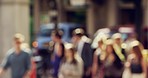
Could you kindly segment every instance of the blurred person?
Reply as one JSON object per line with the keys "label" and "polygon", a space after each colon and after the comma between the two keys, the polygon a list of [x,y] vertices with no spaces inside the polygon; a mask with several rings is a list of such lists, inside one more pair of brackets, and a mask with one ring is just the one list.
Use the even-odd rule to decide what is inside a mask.
{"label": "blurred person", "polygon": [[30,77],[28,78],[37,78],[36,67],[37,67],[34,61],[35,60],[31,60],[31,66]]}
{"label": "blurred person", "polygon": [[130,34],[128,34],[128,38],[126,39],[124,43],[126,44],[126,46],[125,50],[127,55],[131,54],[130,53],[130,43],[135,40],[137,40],[136,34],[132,33]]}
{"label": "blurred person", "polygon": [[60,69],[59,72],[59,78],[82,78],[83,70],[83,62],[81,58],[76,57],[76,53],[75,49],[73,45],[69,43],[65,44],[65,56],[61,63]]}
{"label": "blurred person", "polygon": [[52,74],[50,73],[52,66],[51,61],[51,57],[52,53],[49,49],[49,44],[50,46],[49,42],[45,42],[43,43],[43,47],[41,48],[36,47],[38,46],[38,44],[35,40],[35,42],[32,43],[34,44],[32,44],[34,48],[32,51],[33,51],[32,55],[34,56],[33,58],[33,62],[34,60],[35,64],[33,63],[31,63],[35,65],[36,63],[36,74],[37,78],[46,77]]}
{"label": "blurred person", "polygon": [[146,78],[146,70],[147,72],[146,67],[146,62],[145,62],[142,54],[142,50],[140,42],[135,40],[136,41],[132,41],[130,44],[132,45],[130,45],[131,47],[131,53],[128,57],[127,64],[126,62],[126,67],[129,67],[131,74],[131,78]]}
{"label": "blurred person", "polygon": [[[123,44],[122,35],[120,33],[116,33],[112,35],[113,43],[113,48],[116,55],[119,59],[121,61],[118,61],[122,64],[121,65],[120,67],[122,68],[118,69],[120,72],[120,73],[123,73],[124,69],[124,64],[127,59],[127,52],[126,54],[125,49],[126,47],[124,42]],[[122,77],[122,74],[121,74],[120,78]]]}
{"label": "blurred person", "polygon": [[[34,60],[32,59],[34,58],[31,58],[31,63],[30,76],[27,78],[36,78],[36,65]],[[21,49],[26,52],[27,52],[32,56],[32,52],[28,43],[22,43],[21,45]]]}
{"label": "blurred person", "polygon": [[94,55],[93,59],[92,72],[92,78],[104,78],[104,63],[103,65],[104,61],[104,57],[105,53],[104,50],[104,46],[103,39],[99,39],[98,42],[98,47],[95,52]]}
{"label": "blurred person", "polygon": [[84,73],[83,78],[91,78],[91,73],[92,59],[93,54],[92,50],[91,45],[89,42],[85,41],[85,38],[83,41],[82,37],[84,36],[84,30],[80,28],[78,28],[73,31],[73,36],[72,40],[75,45],[75,46],[77,50],[78,55],[81,57],[84,63]]}
{"label": "blurred person", "polygon": [[112,37],[114,44],[113,42],[113,47],[117,55],[119,56],[120,60],[124,62],[125,61],[126,61],[127,56],[125,51],[125,47],[121,45],[123,44],[122,35],[119,33],[115,33],[115,35],[114,33]]}
{"label": "blurred person", "polygon": [[58,78],[58,74],[60,63],[64,56],[64,43],[62,42],[62,38],[63,32],[59,30],[56,30],[52,31],[51,37],[54,42],[54,51],[52,60],[53,68],[53,76],[54,78]]}
{"label": "blurred person", "polygon": [[39,49],[38,52],[38,54],[41,58],[42,59],[38,62],[36,62],[37,66],[37,78],[41,78],[41,76],[47,76],[49,71],[50,71],[52,65],[51,64],[51,54],[49,50],[47,49]]}
{"label": "blurred person", "polygon": [[105,69],[104,74],[104,78],[123,78],[121,77],[122,75],[123,66],[122,61],[116,53],[113,47],[113,41],[112,40],[108,40],[104,43],[106,43],[105,46],[106,44],[105,53],[105,54],[102,58],[103,61],[104,59],[104,71]]}
{"label": "blurred person", "polygon": [[2,68],[0,70],[0,75],[6,70],[9,68],[11,69],[11,78],[25,78],[29,76],[30,66],[31,68],[31,62],[30,55],[28,53],[21,49],[21,45],[24,40],[23,35],[19,34],[15,34],[14,39],[13,37],[14,41],[13,39],[14,43],[14,48],[8,51],[7,55],[3,61],[2,64]]}

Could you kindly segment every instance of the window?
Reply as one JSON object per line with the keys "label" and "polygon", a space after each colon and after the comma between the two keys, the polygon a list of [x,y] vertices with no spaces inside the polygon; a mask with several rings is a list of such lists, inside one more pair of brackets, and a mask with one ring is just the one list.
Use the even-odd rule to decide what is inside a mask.
{"label": "window", "polygon": [[119,19],[121,21],[119,21],[121,25],[128,24],[134,24],[135,20],[135,10],[133,9],[120,9],[119,14],[120,12]]}

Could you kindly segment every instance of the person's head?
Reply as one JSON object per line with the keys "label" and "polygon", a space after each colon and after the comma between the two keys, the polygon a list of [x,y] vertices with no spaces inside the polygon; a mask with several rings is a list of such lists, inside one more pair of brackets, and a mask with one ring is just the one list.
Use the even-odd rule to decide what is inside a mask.
{"label": "person's head", "polygon": [[74,45],[70,43],[66,43],[65,46],[65,58],[68,59],[74,59],[75,54],[75,50]]}
{"label": "person's head", "polygon": [[14,44],[15,48],[21,48],[21,45],[24,40],[24,36],[22,34],[18,33],[16,35],[15,33],[13,40],[14,38]]}
{"label": "person's head", "polygon": [[113,48],[113,41],[112,40],[108,40],[105,42],[106,48],[107,49],[105,49],[107,53],[108,54],[112,53],[114,49]]}
{"label": "person's head", "polygon": [[73,34],[72,42],[73,41],[75,43],[77,43],[82,37],[83,35],[84,37],[84,30],[80,28],[78,28],[74,30],[72,34]]}
{"label": "person's head", "polygon": [[63,33],[61,30],[54,30],[53,32],[52,30],[51,37],[54,42],[58,42],[57,41],[62,39]]}
{"label": "person's head", "polygon": [[114,35],[113,33],[112,39],[115,41],[113,42],[119,45],[121,45],[122,41],[122,35],[120,33],[116,33]]}
{"label": "person's head", "polygon": [[131,43],[131,49],[132,53],[134,53],[138,58],[140,61],[143,57],[142,52],[141,50],[139,41],[134,41],[132,42]]}

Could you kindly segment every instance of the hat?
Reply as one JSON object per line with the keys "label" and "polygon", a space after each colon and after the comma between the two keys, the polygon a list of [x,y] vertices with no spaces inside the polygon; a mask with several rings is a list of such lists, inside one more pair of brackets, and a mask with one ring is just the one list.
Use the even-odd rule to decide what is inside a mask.
{"label": "hat", "polygon": [[131,48],[136,47],[134,46],[139,46],[140,45],[139,41],[135,40],[130,43]]}
{"label": "hat", "polygon": [[66,43],[64,44],[65,48],[66,49],[74,49],[74,45],[70,43]]}
{"label": "hat", "polygon": [[116,33],[112,35],[112,39],[117,39],[122,37],[123,36],[119,33]]}
{"label": "hat", "polygon": [[84,30],[82,28],[78,28],[73,31],[73,35],[77,35],[82,36],[84,35]]}
{"label": "hat", "polygon": [[113,44],[113,40],[111,39],[109,39],[105,41],[105,44],[108,45],[112,45]]}

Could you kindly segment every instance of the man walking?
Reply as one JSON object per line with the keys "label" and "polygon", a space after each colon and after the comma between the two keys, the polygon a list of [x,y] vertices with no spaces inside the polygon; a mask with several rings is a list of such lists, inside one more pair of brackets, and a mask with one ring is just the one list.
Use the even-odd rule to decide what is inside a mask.
{"label": "man walking", "polygon": [[83,39],[84,35],[84,30],[80,28],[78,28],[74,30],[73,33],[73,42],[75,45],[77,49],[78,54],[82,59],[84,63],[84,73],[83,78],[91,78],[91,72],[92,60],[93,52],[92,54],[92,49],[90,45],[90,42],[85,39]]}
{"label": "man walking", "polygon": [[20,34],[16,34],[13,39],[14,39],[14,48],[8,51],[7,56],[4,60],[3,60],[1,69],[0,70],[0,75],[6,70],[9,68],[11,69],[11,78],[26,78],[28,76],[31,65],[31,61],[30,57],[28,53],[22,50],[21,45],[24,39],[22,35]]}

